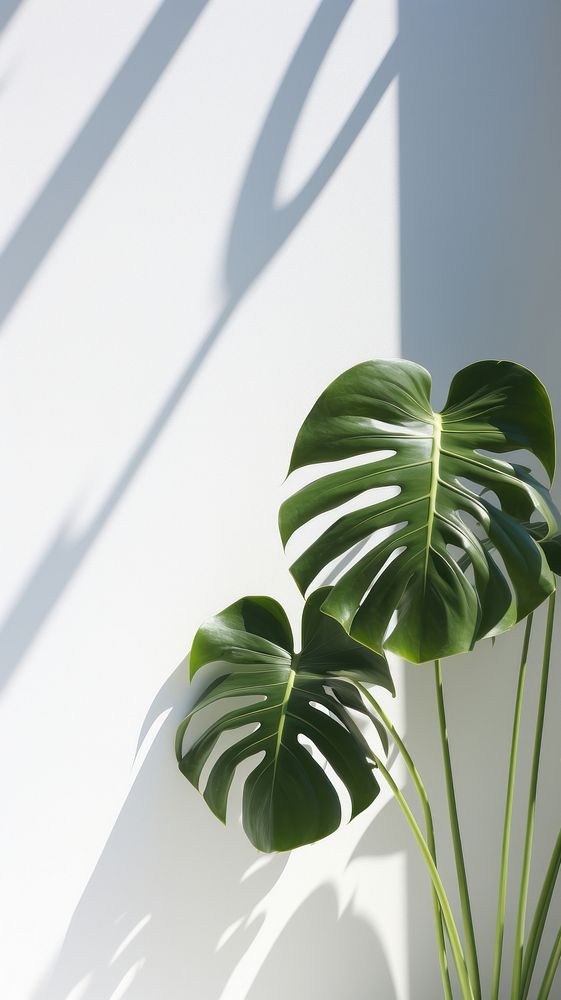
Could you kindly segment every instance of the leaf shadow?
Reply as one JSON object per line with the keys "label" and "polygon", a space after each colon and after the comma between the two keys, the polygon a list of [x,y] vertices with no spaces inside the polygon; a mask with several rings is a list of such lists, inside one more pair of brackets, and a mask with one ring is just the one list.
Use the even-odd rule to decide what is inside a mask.
{"label": "leaf shadow", "polygon": [[338,917],[335,893],[327,886],[322,886],[309,897],[281,934],[272,951],[265,961],[247,995],[247,1000],[285,1000],[286,996],[301,997],[310,1000],[338,1000],[351,992],[354,1000],[397,1000],[397,992],[381,942],[370,924],[350,907]]}
{"label": "leaf shadow", "polygon": [[[167,1000],[184,1000],[186,990],[204,1000],[233,996],[228,985],[247,954],[251,959],[250,998],[282,996],[289,988],[310,998],[325,996],[326,983],[333,987],[332,997],[343,995],[347,968],[353,964],[357,998],[368,996],[374,957],[380,1000],[395,1000],[397,995],[384,949],[373,927],[353,910],[352,895],[341,914],[335,885],[322,884],[301,896],[296,908],[281,906],[272,921],[264,903],[278,884],[291,855],[261,855],[248,841],[240,825],[230,819],[225,829],[177,770],[173,747],[175,730],[193,700],[193,692],[186,683],[186,664],[184,660],[157,693],[142,726],[138,749],[164,716],[74,913],[59,954],[32,1000],[64,1000],[79,988],[79,1000],[104,1000],[126,987],[127,998],[158,997],[165,982]],[[391,803],[377,816],[355,853],[391,854],[400,849],[393,832],[395,820]],[[252,949],[260,934],[266,946]],[[287,963],[287,955],[298,956]]]}
{"label": "leaf shadow", "polygon": [[232,963],[257,932],[259,921],[243,926],[220,950],[215,950],[225,924],[237,924],[241,913],[249,912],[282,870],[286,859],[278,855],[240,884],[240,876],[259,856],[235,822],[224,828],[178,772],[173,749],[175,729],[186,708],[185,664],[177,668],[157,694],[151,718],[167,713],[129,792],[97,864],[77,906],[58,957],[34,996],[34,1000],[62,1000],[81,982],[80,1000],[106,1000],[131,976],[128,996],[157,997],[166,982],[166,1000],[182,1000],[197,982],[210,998],[217,995]]}

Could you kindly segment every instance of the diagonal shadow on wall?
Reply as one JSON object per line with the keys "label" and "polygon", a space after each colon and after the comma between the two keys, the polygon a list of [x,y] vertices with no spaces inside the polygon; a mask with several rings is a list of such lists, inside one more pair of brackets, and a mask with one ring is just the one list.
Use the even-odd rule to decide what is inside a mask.
{"label": "diagonal shadow on wall", "polygon": [[3,0],[2,4],[0,4],[0,33],[2,33],[16,13],[18,9],[22,4],[24,0]]}
{"label": "diagonal shadow on wall", "polygon": [[0,327],[3,323],[78,207],[207,4],[209,0],[164,0],[52,175],[11,237],[0,255]]}
{"label": "diagonal shadow on wall", "polygon": [[[320,162],[300,192],[286,205],[276,208],[274,199],[277,183],[288,148],[310,89],[343,20],[352,5],[352,0],[323,0],[307,29],[279,87],[250,160],[228,238],[226,260],[227,297],[223,308],[182,371],[169,395],[149,426],[90,524],[81,532],[73,531],[71,515],[64,520],[8,614],[0,632],[0,688],[5,684],[69,584],[160,437],[232,314],[257,278],[321,193],[371,116],[397,71],[397,42],[391,47]],[[167,39],[168,50],[177,48]]]}

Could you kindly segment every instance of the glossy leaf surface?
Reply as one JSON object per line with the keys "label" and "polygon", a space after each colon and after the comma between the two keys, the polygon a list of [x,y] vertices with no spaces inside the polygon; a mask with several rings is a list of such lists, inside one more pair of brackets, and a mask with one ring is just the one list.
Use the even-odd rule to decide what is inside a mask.
{"label": "glossy leaf surface", "polygon": [[[252,843],[262,851],[284,851],[319,839],[336,830],[342,818],[339,796],[325,769],[299,740],[302,736],[312,743],[332,767],[349,792],[353,817],[366,808],[379,792],[369,747],[348,708],[370,715],[352,682],[377,684],[394,691],[386,659],[355,643],[334,620],[322,614],[319,608],[330,592],[326,588],[313,594],[305,604],[302,622],[302,651],[296,655],[290,623],[278,602],[266,597],[245,597],[205,623],[195,636],[190,659],[191,677],[211,662],[225,665],[223,672],[208,685],[178,730],[175,744],[180,770],[199,789],[202,771],[216,749],[217,756],[211,767],[203,792],[207,804],[224,823],[228,797],[237,766],[247,760],[261,758],[245,781],[243,795],[243,825]],[[191,721],[212,706],[215,721],[204,723],[204,730],[186,753],[183,749],[185,735]],[[219,737],[251,724],[252,729],[225,749],[217,748]],[[228,709],[228,699],[242,698],[251,703]]]}
{"label": "glossy leaf surface", "polygon": [[[365,554],[339,578],[323,605],[323,611],[338,620],[349,634],[377,652],[384,647],[416,663],[470,650],[478,639],[504,631],[539,605],[554,588],[554,577],[536,536],[546,550],[556,528],[556,518],[547,487],[524,466],[498,458],[501,453],[523,450],[538,458],[550,480],[554,474],[555,444],[551,404],[544,386],[530,370],[509,361],[483,361],[465,368],[454,377],[443,412],[431,409],[431,375],[415,363],[399,360],[365,362],[344,373],[325,390],[302,425],[294,446],[289,472],[314,464],[347,460],[346,467],[319,478],[297,491],[281,507],[279,522],[283,543],[315,517],[366,497],[358,510],[346,511],[316,538],[290,569],[303,593],[333,559],[347,554],[357,543],[365,543]],[[393,495],[379,500],[367,492],[391,486]]]}

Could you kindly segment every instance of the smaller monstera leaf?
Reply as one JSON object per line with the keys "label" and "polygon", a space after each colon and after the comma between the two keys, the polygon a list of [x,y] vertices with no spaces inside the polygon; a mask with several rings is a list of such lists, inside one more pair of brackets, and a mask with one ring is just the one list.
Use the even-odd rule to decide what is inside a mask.
{"label": "smaller monstera leaf", "polygon": [[[208,663],[224,664],[224,671],[208,685],[177,731],[176,752],[181,772],[199,789],[202,771],[223,734],[250,725],[255,727],[217,755],[202,794],[216,816],[225,823],[228,797],[236,769],[243,761],[260,758],[243,785],[243,824],[250,841],[263,852],[284,851],[318,840],[333,832],[341,822],[340,797],[325,770],[301,741],[301,736],[314,745],[349,791],[353,818],[374,800],[379,791],[371,749],[348,709],[354,709],[369,715],[353,682],[381,685],[394,693],[386,659],[354,642],[335,621],[319,611],[330,590],[326,587],[311,595],[303,610],[301,653],[295,653],[292,633],[286,613],[276,601],[267,597],[245,597],[205,623],[195,635],[190,660],[191,678]],[[184,753],[184,737],[191,720],[213,705],[215,721],[204,723],[204,731]],[[227,710],[227,699],[244,698],[244,706]]]}
{"label": "smaller monstera leaf", "polygon": [[[438,413],[431,408],[431,375],[416,363],[400,360],[363,362],[340,376],[324,391],[304,421],[294,446],[289,472],[316,464],[346,460],[346,467],[312,480],[287,499],[280,509],[279,524],[284,545],[305,524],[315,525],[320,514],[340,510],[340,514],[296,560],[290,569],[303,594],[335,558],[348,556],[362,543],[366,552],[339,576],[321,610],[337,619],[351,636],[379,653],[384,647],[414,663],[469,651],[478,639],[499,634],[529,614],[556,588],[552,570],[561,565],[556,514],[548,489],[527,467],[499,458],[502,453],[524,451],[538,459],[551,481],[555,463],[555,439],[551,404],[545,387],[531,371],[511,361],[484,361],[468,366],[454,377],[444,409]],[[392,494],[380,499],[372,493],[381,487]]]}

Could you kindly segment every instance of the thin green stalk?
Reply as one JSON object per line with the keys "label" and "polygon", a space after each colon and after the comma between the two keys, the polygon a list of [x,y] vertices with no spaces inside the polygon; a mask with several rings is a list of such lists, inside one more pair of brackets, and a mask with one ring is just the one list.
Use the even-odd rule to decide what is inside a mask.
{"label": "thin green stalk", "polygon": [[546,970],[544,978],[537,1000],[547,1000],[552,987],[559,962],[561,958],[561,928],[558,932],[550,958]]}
{"label": "thin green stalk", "polygon": [[458,932],[447,895],[427,843],[406,800],[390,773],[381,760],[373,752],[372,757],[378,768],[390,787],[407,820],[427,866],[431,880],[437,895],[448,934],[461,988],[463,1000],[475,1000],[467,969]]}
{"label": "thin green stalk", "polygon": [[466,957],[475,1000],[481,1000],[481,989],[475,937],[459,823],[447,731],[440,660],[436,659],[435,664],[436,693],[448,804],[457,875],[466,945]]}
{"label": "thin green stalk", "polygon": [[494,962],[491,996],[491,1000],[498,1000],[503,946],[506,904],[512,816],[515,781],[522,705],[529,645],[532,626],[533,615],[530,613],[526,623],[519,672],[513,724],[503,832],[501,859]]}
{"label": "thin green stalk", "polygon": [[[357,683],[358,688],[364,698],[368,701],[391,735],[402,756],[403,760],[416,787],[423,809],[426,831],[426,841],[436,867],[437,860],[433,820],[427,793],[423,781],[402,739],[390,719],[368,689],[361,684]],[[433,884],[432,889],[433,906],[439,964],[444,995],[447,1000],[453,1000],[453,996],[449,974],[441,908],[436,891]]]}
{"label": "thin green stalk", "polygon": [[524,954],[522,973],[522,994],[523,1000],[527,998],[531,980],[548,912],[561,864],[561,832],[560,830],[551,858],[536,908]]}
{"label": "thin green stalk", "polygon": [[514,959],[511,997],[515,1000],[521,998],[521,985],[526,911],[535,821],[536,797],[548,681],[555,606],[555,591],[550,595],[548,610],[540,687],[529,792],[525,839],[519,900],[514,947]]}

